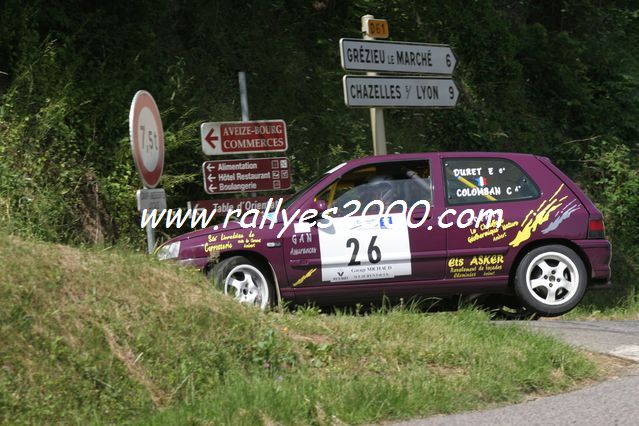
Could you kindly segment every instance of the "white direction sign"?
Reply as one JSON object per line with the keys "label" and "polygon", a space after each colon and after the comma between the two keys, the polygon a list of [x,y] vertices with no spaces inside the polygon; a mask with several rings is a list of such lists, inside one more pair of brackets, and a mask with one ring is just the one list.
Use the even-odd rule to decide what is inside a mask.
{"label": "white direction sign", "polygon": [[374,40],[351,39],[343,38],[340,42],[341,64],[344,70],[351,71],[385,72],[400,73],[449,75],[453,73],[457,60],[452,50],[448,45],[401,42],[393,42]]}
{"label": "white direction sign", "polygon": [[450,108],[455,107],[459,96],[459,91],[454,81],[449,78],[390,77],[376,76],[353,76],[347,75],[342,78],[346,105],[352,107],[411,107],[434,108]]}

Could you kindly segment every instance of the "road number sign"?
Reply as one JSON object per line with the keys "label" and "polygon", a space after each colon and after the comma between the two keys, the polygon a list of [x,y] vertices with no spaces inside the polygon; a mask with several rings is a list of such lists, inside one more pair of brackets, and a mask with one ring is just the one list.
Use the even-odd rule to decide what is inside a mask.
{"label": "road number sign", "polygon": [[448,45],[370,40],[353,39],[343,38],[340,42],[341,63],[344,70],[351,71],[385,72],[402,73],[448,75],[452,74],[456,65],[456,58],[452,50]]}
{"label": "road number sign", "polygon": [[286,123],[282,120],[264,120],[262,121],[222,122],[209,122],[201,124],[201,140],[203,153],[207,155],[219,155],[240,154],[287,151],[288,145]]}
{"label": "road number sign", "polygon": [[208,161],[202,164],[205,191],[210,194],[229,193],[280,190],[290,189],[291,184],[290,163],[287,157],[273,157],[268,158],[237,160],[230,160]]}
{"label": "road number sign", "polygon": [[367,19],[367,30],[366,32],[369,37],[385,39],[389,37],[389,30],[388,21],[383,19]]}
{"label": "road number sign", "polygon": [[455,107],[460,92],[452,79],[436,78],[402,77],[361,76],[346,76],[342,79],[346,106],[357,107],[411,107],[434,108],[446,108]]}
{"label": "road number sign", "polygon": [[131,105],[129,117],[129,126],[131,146],[135,163],[142,180],[145,187],[150,188],[155,188],[158,184],[162,174],[164,162],[164,137],[162,124],[159,111],[155,102],[151,94],[143,90],[139,90],[135,95]]}

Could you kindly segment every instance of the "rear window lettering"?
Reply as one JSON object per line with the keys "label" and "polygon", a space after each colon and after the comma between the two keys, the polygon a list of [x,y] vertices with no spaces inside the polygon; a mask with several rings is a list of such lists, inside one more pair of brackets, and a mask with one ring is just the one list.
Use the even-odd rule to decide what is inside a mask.
{"label": "rear window lettering", "polygon": [[524,171],[516,164],[510,160],[493,158],[458,158],[444,160],[447,202],[451,205],[478,203],[495,203],[493,202],[533,199],[539,197],[539,191],[536,185]]}

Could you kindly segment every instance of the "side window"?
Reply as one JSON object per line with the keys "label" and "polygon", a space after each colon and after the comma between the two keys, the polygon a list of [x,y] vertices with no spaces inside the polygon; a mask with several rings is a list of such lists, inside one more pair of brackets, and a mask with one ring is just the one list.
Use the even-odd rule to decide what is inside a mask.
{"label": "side window", "polygon": [[526,173],[516,164],[510,160],[491,158],[450,158],[444,160],[444,168],[446,180],[447,202],[452,205],[475,203],[486,203],[537,198],[539,194],[538,188]]}
{"label": "side window", "polygon": [[[391,162],[365,166],[351,171],[347,173],[319,193],[315,198],[325,200],[328,207],[338,207],[338,216],[354,211],[352,206],[344,208],[347,203],[353,200],[357,200],[361,203],[362,209],[369,203],[376,200],[381,200],[386,209],[393,201],[404,200],[409,208],[416,202],[422,199],[432,203],[432,194],[429,161],[421,161]],[[376,207],[371,207],[369,214],[377,214],[380,210]],[[391,212],[401,212],[401,206],[395,206]]]}

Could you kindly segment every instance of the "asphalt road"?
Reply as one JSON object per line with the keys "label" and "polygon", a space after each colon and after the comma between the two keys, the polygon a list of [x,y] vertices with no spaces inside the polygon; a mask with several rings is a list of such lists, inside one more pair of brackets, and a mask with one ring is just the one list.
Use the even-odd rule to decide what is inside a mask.
{"label": "asphalt road", "polygon": [[639,425],[639,321],[550,321],[521,322],[522,326],[529,327],[540,332],[549,333],[573,345],[582,347],[593,352],[598,352],[636,362],[623,370],[622,375],[580,390],[500,408],[452,415],[442,415],[394,424],[403,426],[442,425],[510,425],[515,424],[538,425]]}

